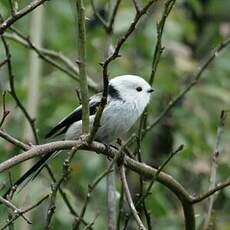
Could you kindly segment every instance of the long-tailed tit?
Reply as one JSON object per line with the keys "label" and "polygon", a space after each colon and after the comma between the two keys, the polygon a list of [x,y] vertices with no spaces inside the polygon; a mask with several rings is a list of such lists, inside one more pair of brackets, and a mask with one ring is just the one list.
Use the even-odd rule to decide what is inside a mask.
{"label": "long-tailed tit", "polygon": [[[113,78],[109,83],[107,103],[102,114],[99,127],[96,134],[95,139],[96,140],[106,144],[109,144],[117,138],[123,136],[136,122],[143,112],[150,100],[150,96],[153,90],[149,84],[141,77],[134,75],[124,75]],[[66,140],[76,140],[81,136],[82,130],[82,106],[78,106],[75,110],[62,120],[47,134],[46,138],[55,137],[64,134]],[[37,175],[44,166],[49,158],[53,157],[54,153],[47,154],[43,157],[28,171],[16,182],[16,185],[20,185],[23,181],[35,173]],[[89,102],[90,120],[90,128],[92,128],[96,112],[101,100],[102,94],[100,93],[91,97]]]}

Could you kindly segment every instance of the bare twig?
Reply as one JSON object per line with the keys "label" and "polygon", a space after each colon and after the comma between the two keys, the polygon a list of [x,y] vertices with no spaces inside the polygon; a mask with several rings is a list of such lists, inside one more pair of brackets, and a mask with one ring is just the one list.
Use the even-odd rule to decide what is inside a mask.
{"label": "bare twig", "polygon": [[[214,152],[212,158],[211,166],[210,179],[210,183],[209,190],[214,189],[216,185],[217,175],[218,160],[219,156],[221,153],[221,148],[220,144],[221,140],[224,130],[224,124],[226,116],[225,111],[221,111],[220,119],[219,124],[217,131],[216,144]],[[214,196],[209,196],[209,202],[207,215],[205,219],[204,225],[204,229],[207,230],[208,230],[211,223],[211,219],[214,201],[215,201],[215,196],[213,195]]]}
{"label": "bare twig", "polygon": [[79,218],[78,217],[73,225],[73,229],[78,229],[80,224],[80,222],[84,216],[85,212],[86,212],[87,206],[90,200],[92,192],[93,192],[96,187],[101,181],[103,179],[109,174],[113,171],[113,166],[117,159],[117,157],[116,156],[110,164],[109,167],[105,170],[96,178],[92,184],[88,185],[88,190],[87,195],[85,199],[85,201],[82,208]]}
{"label": "bare twig", "polygon": [[[110,152],[103,144],[97,142],[93,142],[89,145],[86,143],[82,143],[80,139],[79,141],[59,141],[41,145],[37,145],[33,146],[28,150],[11,158],[4,162],[0,163],[0,173],[26,160],[34,157],[39,156],[63,149],[70,149],[78,144],[79,149],[85,149],[93,151],[104,154],[109,157],[113,158],[118,155],[119,157],[119,151],[114,149],[110,148]],[[205,198],[195,198],[190,195],[181,185],[170,176],[162,172],[156,177],[156,180],[166,186],[169,190],[173,192],[182,204],[184,212],[186,230],[195,230],[195,219],[193,207],[191,202],[197,203],[199,199],[203,200],[218,190],[225,188],[230,186],[230,182],[229,181],[213,190],[209,192],[203,196]],[[125,166],[143,176],[152,178],[157,173],[157,169],[155,169],[145,164],[132,159],[127,156],[124,156],[124,160]]]}
{"label": "bare twig", "polygon": [[18,97],[16,93],[14,82],[14,75],[12,69],[11,59],[11,55],[10,52],[9,47],[4,37],[1,34],[1,37],[5,51],[5,54],[7,58],[7,64],[9,77],[10,89],[10,93],[18,106],[21,110],[25,117],[29,123],[31,127],[34,137],[36,144],[40,143],[39,142],[37,132],[35,125],[35,120],[32,118],[30,116],[22,103]]}
{"label": "bare twig", "polygon": [[14,0],[8,0],[10,6],[11,14],[13,17],[16,13],[16,11],[14,7],[14,3],[12,1]]}
{"label": "bare twig", "polygon": [[49,195],[44,196],[41,200],[40,200],[36,203],[28,208],[27,208],[23,210],[22,209],[20,213],[16,213],[14,217],[11,217],[13,218],[9,220],[4,226],[0,228],[0,230],[4,230],[5,229],[10,225],[17,219],[22,215],[23,215],[28,212],[39,206],[39,205],[49,197]]}
{"label": "bare twig", "polygon": [[[161,55],[163,52],[164,48],[162,45],[162,37],[166,21],[172,9],[175,4],[176,0],[168,0],[164,5],[164,9],[160,20],[158,24],[157,22],[156,28],[157,26],[157,41],[155,46],[154,53],[152,61],[152,65],[151,72],[149,80],[150,85],[153,85],[157,69],[161,56]],[[148,116],[148,108],[146,108],[146,109],[142,116],[141,115],[141,120],[139,130],[146,129]]]}
{"label": "bare twig", "polygon": [[121,186],[120,197],[118,207],[118,214],[116,226],[116,230],[119,230],[120,228],[121,219],[123,215],[123,211],[122,207],[123,209],[124,195],[124,187],[122,183],[121,182]]}
{"label": "bare twig", "polygon": [[109,34],[113,32],[113,29],[115,20],[118,10],[119,6],[121,2],[121,0],[116,0],[114,7],[112,11],[111,16],[109,20],[109,22],[107,28],[107,33]]}
{"label": "bare twig", "polygon": [[[13,34],[9,33],[5,33],[4,36],[5,37],[14,41],[22,45],[27,48],[34,50],[38,55],[40,58],[56,68],[64,73],[68,76],[77,81],[79,81],[79,76],[78,78],[79,73],[79,69],[76,64],[72,62],[69,58],[60,52],[57,52],[53,50],[38,47],[33,44],[28,37],[24,36],[20,31],[15,29],[11,27],[11,29],[14,33]],[[96,92],[98,91],[98,87],[97,83],[93,81],[89,76],[88,79],[88,83],[89,87],[92,91]],[[54,60],[54,58],[59,61],[63,63],[67,68],[64,67]]]}
{"label": "bare twig", "polygon": [[108,67],[111,62],[117,58],[120,57],[119,53],[121,48],[135,29],[137,24],[142,16],[144,15],[153,4],[154,3],[158,1],[159,0],[153,0],[151,1],[150,1],[142,8],[140,12],[137,12],[134,18],[127,31],[118,41],[113,52],[101,65],[103,69],[103,92],[101,102],[95,117],[93,127],[89,136],[88,141],[89,143],[93,141],[95,135],[99,127],[102,114],[102,113],[107,102],[108,88],[109,81],[108,80]]}
{"label": "bare twig", "polygon": [[[142,162],[141,151],[141,146],[142,132],[142,128],[144,124],[145,119],[141,119],[140,118],[140,123],[137,135],[137,140],[136,138],[137,144],[137,145],[135,153],[137,154],[137,158],[139,162]],[[151,219],[149,215],[149,213],[146,207],[145,200],[143,199],[141,203],[142,205],[137,206],[138,210],[137,208],[138,211],[142,209],[143,209],[145,217],[146,217],[147,226],[148,230],[151,230],[152,228],[151,223]],[[140,182],[139,197],[142,197],[144,192],[144,182],[142,177],[140,175],[139,180]],[[124,223],[124,228],[125,230],[128,224],[129,218],[130,217],[132,212],[130,212],[130,215],[126,215],[125,224]],[[143,115],[143,118],[146,116],[146,110]]]}
{"label": "bare twig", "polygon": [[167,106],[159,115],[153,122],[153,123],[148,126],[143,132],[144,132],[144,134],[148,132],[160,122],[168,113],[188,92],[192,89],[192,87],[198,83],[202,75],[202,74],[217,56],[218,56],[219,52],[220,52],[230,44],[230,38],[227,39],[219,44],[215,51],[205,62],[194,76],[194,77],[190,83],[182,90],[181,91],[175,98],[171,100]]}
{"label": "bare twig", "polygon": [[137,212],[132,199],[129,189],[128,184],[126,178],[124,165],[123,164],[120,168],[120,173],[121,179],[123,184],[126,197],[128,203],[131,210],[140,230],[146,230],[146,229],[141,220]]}
{"label": "bare twig", "polygon": [[7,58],[4,59],[4,60],[0,62],[0,68],[6,64],[7,62]]}
{"label": "bare twig", "polygon": [[[144,201],[149,194],[150,196],[150,192],[154,184],[157,179],[157,178],[161,172],[174,156],[179,152],[183,150],[183,145],[180,145],[175,151],[171,152],[167,159],[163,162],[157,170],[152,179],[149,185],[146,190],[139,198],[136,202],[136,207],[139,207]],[[125,225],[127,226],[128,224],[129,219],[131,215],[131,213],[127,216]]]}
{"label": "bare twig", "polygon": [[227,180],[227,181],[220,183],[217,185],[216,186],[216,187],[201,195],[194,197],[191,201],[192,204],[195,204],[200,202],[206,199],[212,195],[213,194],[229,186],[230,186],[230,180]]}
{"label": "bare twig", "polygon": [[2,97],[2,117],[0,121],[0,128],[1,128],[7,116],[9,115],[10,111],[6,109],[5,99],[6,93],[4,90]]}
{"label": "bare twig", "polygon": [[100,214],[96,214],[93,220],[92,221],[92,222],[85,226],[86,227],[82,230],[85,230],[92,229],[92,227],[95,223],[96,220],[99,215]]}
{"label": "bare twig", "polygon": [[164,5],[164,10],[161,18],[159,22],[158,24],[157,22],[157,43],[156,43],[153,57],[151,73],[149,81],[149,82],[152,86],[154,80],[158,64],[162,53],[164,49],[162,46],[162,37],[166,21],[166,20],[170,13],[176,1],[177,0],[168,0]]}
{"label": "bare twig", "polygon": [[137,13],[139,13],[141,9],[137,1],[138,0],[133,0],[133,3]]}
{"label": "bare twig", "polygon": [[13,137],[7,133],[1,130],[0,131],[0,137],[1,137],[14,145],[24,150],[27,150],[31,148],[31,146],[27,145],[21,141],[20,141],[17,139]]}
{"label": "bare twig", "polygon": [[47,211],[46,219],[46,223],[44,227],[44,229],[49,230],[50,228],[50,226],[53,214],[54,214],[56,206],[55,205],[56,198],[58,189],[59,189],[61,184],[64,180],[65,177],[64,176],[54,184],[51,185],[51,187],[52,193],[51,193],[49,205]]}
{"label": "bare twig", "polygon": [[97,18],[102,24],[105,29],[106,31],[108,26],[107,23],[97,10],[95,4],[94,5],[94,0],[90,0],[91,5],[94,13]]}
{"label": "bare twig", "polygon": [[[110,152],[104,145],[97,142],[92,142],[89,146],[85,143],[82,144],[81,140],[77,141],[59,141],[46,144],[33,146],[30,150],[26,151],[11,158],[4,162],[0,163],[0,173],[26,160],[34,157],[39,156],[63,149],[70,149],[74,146],[79,145],[79,149],[85,149],[93,151],[104,154],[112,159],[115,155],[119,155],[119,152],[114,149],[110,148]],[[171,177],[166,174],[161,172],[156,180],[166,186],[177,196],[181,203],[183,207],[185,218],[186,226],[186,230],[193,230],[195,222],[193,208],[190,203],[192,198],[180,184]],[[158,171],[143,163],[140,163],[132,159],[127,156],[124,156],[124,160],[126,167],[127,167],[135,171],[141,175],[151,177]]]}
{"label": "bare twig", "polygon": [[20,216],[29,224],[31,224],[31,222],[28,218],[23,215],[22,210],[18,208],[13,204],[11,202],[0,196],[0,203],[4,204],[5,206],[12,210],[15,215],[19,215]]}
{"label": "bare twig", "polygon": [[44,3],[45,2],[49,0],[35,0],[33,1],[22,9],[18,11],[13,15],[4,21],[0,24],[0,35],[2,35],[5,31],[8,28],[14,23],[21,18],[32,11],[33,10]]}
{"label": "bare twig", "polygon": [[88,87],[87,83],[86,66],[86,39],[85,18],[85,12],[83,0],[77,0],[76,3],[77,12],[78,20],[78,46],[79,58],[78,63],[79,67],[80,83],[80,88],[82,104],[82,134],[85,135],[89,133],[89,106]]}

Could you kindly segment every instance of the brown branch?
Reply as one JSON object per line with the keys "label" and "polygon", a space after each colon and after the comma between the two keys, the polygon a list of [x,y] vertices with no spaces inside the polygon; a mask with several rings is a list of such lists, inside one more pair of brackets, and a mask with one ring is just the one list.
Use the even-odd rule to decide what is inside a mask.
{"label": "brown branch", "polygon": [[214,188],[203,194],[195,197],[191,200],[191,203],[194,204],[198,203],[206,199],[218,191],[219,191],[225,188],[230,186],[230,180],[227,180],[227,181],[220,183]]}
{"label": "brown branch", "polygon": [[35,0],[22,9],[16,12],[15,13],[15,14],[8,18],[0,24],[0,35],[2,35],[5,31],[8,28],[18,20],[29,13],[36,8],[41,5],[48,0]]}
{"label": "brown branch", "polygon": [[[97,142],[93,142],[90,146],[80,140],[78,141],[59,141],[41,145],[37,145],[33,146],[28,150],[11,158],[4,162],[0,163],[0,172],[5,171],[20,163],[29,159],[56,151],[64,149],[70,149],[77,145],[79,149],[83,149],[93,151],[104,154],[108,157],[113,158],[116,156],[119,156],[119,151],[110,148],[110,152],[103,144]],[[181,203],[183,207],[185,219],[186,230],[195,230],[195,219],[193,207],[193,203],[197,203],[206,198],[217,191],[226,187],[230,185],[229,181],[217,186],[216,188],[203,195],[196,198],[192,197],[181,185],[170,176],[162,172],[156,177],[156,180],[167,187],[170,191],[174,193]],[[127,156],[124,156],[124,160],[125,166],[136,172],[142,176],[149,178],[153,178],[156,174],[158,170],[147,165],[143,163],[138,162],[132,159]]]}
{"label": "brown branch", "polygon": [[1,137],[9,142],[14,145],[22,149],[23,150],[27,150],[31,148],[31,146],[27,145],[21,141],[20,141],[17,139],[13,137],[7,133],[0,129],[0,137]]}
{"label": "brown branch", "polygon": [[[174,156],[179,152],[183,150],[183,145],[180,145],[175,151],[171,152],[167,159],[163,162],[157,170],[152,179],[151,180],[151,181],[145,192],[143,193],[135,203],[136,207],[139,207],[144,201],[150,193],[151,190],[154,184],[157,179],[157,178],[161,172]],[[131,216],[131,212],[126,218],[126,225],[127,225],[129,220]]]}
{"label": "brown branch", "polygon": [[[113,149],[108,150],[106,146],[102,144],[97,142],[93,142],[89,145],[88,145],[80,140],[76,141],[62,141],[52,142],[47,144],[31,146],[33,147],[31,149],[13,157],[4,162],[0,163],[0,173],[20,163],[29,159],[56,151],[64,149],[70,149],[78,144],[80,150],[81,149],[93,151],[104,154],[108,157],[113,158],[118,155],[119,157],[119,153],[117,150]],[[156,180],[164,185],[171,191],[174,193],[181,203],[184,211],[186,230],[195,230],[195,222],[194,211],[191,202],[192,198],[193,199],[183,187],[182,185],[181,185],[170,176],[162,172],[161,172]],[[146,177],[151,178],[156,174],[157,170],[143,163],[140,163],[132,159],[127,156],[124,156],[124,160],[125,166],[136,172],[142,176]]]}
{"label": "brown branch", "polygon": [[126,197],[128,203],[132,213],[137,223],[140,230],[146,230],[146,229],[141,220],[134,205],[129,189],[125,173],[125,169],[123,164],[120,168],[120,174],[123,186],[124,186],[124,189]]}

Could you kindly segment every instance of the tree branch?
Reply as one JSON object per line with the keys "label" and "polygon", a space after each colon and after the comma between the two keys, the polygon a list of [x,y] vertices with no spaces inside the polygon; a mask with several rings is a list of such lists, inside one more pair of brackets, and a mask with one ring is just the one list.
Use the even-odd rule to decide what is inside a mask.
{"label": "tree branch", "polygon": [[175,98],[171,100],[167,106],[153,122],[152,124],[151,124],[143,131],[145,135],[148,132],[160,122],[168,113],[188,92],[192,89],[192,87],[196,85],[199,81],[202,75],[202,74],[212,62],[224,48],[226,48],[230,43],[230,38],[227,39],[219,44],[212,55],[207,59],[198,71],[194,76],[192,80]]}
{"label": "tree branch", "polygon": [[82,134],[86,135],[87,134],[89,133],[89,106],[88,87],[87,83],[86,66],[86,39],[85,18],[85,11],[84,7],[83,0],[76,0],[76,4],[78,20],[78,46],[79,58],[78,62],[79,68],[80,84],[80,88],[82,104]]}
{"label": "tree branch", "polygon": [[[72,62],[69,58],[60,52],[57,52],[53,50],[42,48],[40,48],[35,45],[30,41],[29,37],[23,35],[20,31],[15,29],[11,27],[11,30],[15,33],[13,34],[9,33],[5,33],[4,36],[6,38],[14,41],[20,44],[29,49],[31,49],[35,52],[36,52],[39,57],[43,60],[64,73],[68,76],[77,81],[79,81],[79,69],[76,64]],[[87,77],[88,81],[88,85],[91,90],[95,92],[99,91],[98,90],[98,85],[91,78]],[[67,68],[64,67],[54,60],[54,58],[63,63]]]}
{"label": "tree branch", "polygon": [[34,137],[36,144],[40,143],[39,142],[39,141],[35,125],[35,120],[32,118],[30,116],[22,103],[18,97],[16,93],[14,82],[14,75],[12,70],[11,57],[10,50],[8,45],[4,37],[1,34],[1,37],[5,51],[5,54],[8,61],[7,62],[8,72],[9,76],[10,92],[13,98],[18,106],[21,110],[31,127]]}
{"label": "tree branch", "polygon": [[125,169],[123,164],[120,168],[120,173],[121,179],[123,184],[126,197],[128,203],[132,213],[133,213],[133,215],[138,225],[140,230],[146,230],[146,229],[141,220],[134,205],[129,189],[125,174]]}
{"label": "tree branch", "polygon": [[108,77],[108,67],[111,62],[117,58],[120,57],[119,53],[121,48],[135,29],[137,24],[142,16],[144,15],[153,4],[154,3],[158,1],[159,0],[154,0],[150,1],[142,8],[140,12],[137,12],[132,22],[127,31],[118,41],[113,52],[101,65],[103,69],[103,92],[101,102],[95,117],[93,127],[89,136],[88,141],[89,143],[93,141],[95,135],[99,127],[102,114],[102,113],[107,102],[108,90],[108,86],[109,82]]}
{"label": "tree branch", "polygon": [[36,8],[41,5],[48,0],[35,0],[22,9],[18,11],[13,15],[4,21],[0,24],[0,35],[2,35],[5,31],[8,28],[18,20],[24,16],[29,13]]}
{"label": "tree branch", "polygon": [[38,206],[50,196],[48,195],[44,196],[43,198],[33,205],[23,210],[22,209],[20,213],[16,213],[16,215],[4,225],[4,226],[0,228],[0,230],[4,230],[5,229],[15,221],[19,217],[24,214],[30,211]]}

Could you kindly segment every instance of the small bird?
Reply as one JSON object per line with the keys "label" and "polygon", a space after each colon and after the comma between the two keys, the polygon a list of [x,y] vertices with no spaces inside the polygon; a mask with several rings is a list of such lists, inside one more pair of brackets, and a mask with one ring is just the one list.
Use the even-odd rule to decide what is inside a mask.
{"label": "small bird", "polygon": [[[109,83],[107,103],[103,111],[100,122],[100,125],[94,139],[107,145],[111,144],[116,138],[124,136],[135,123],[141,115],[149,102],[151,93],[154,91],[150,85],[142,78],[136,75],[124,75],[113,78]],[[46,136],[46,138],[55,137],[64,134],[65,136],[65,140],[75,140],[79,139],[82,133],[82,107],[81,105],[75,109],[75,110],[62,120],[53,128],[50,131]],[[53,157],[57,153],[51,153],[45,155],[15,183],[16,186],[20,185],[30,177],[34,178],[41,170],[45,165],[49,159]],[[98,93],[90,98],[89,105],[90,119],[90,128],[92,128],[96,112],[101,100],[102,93]]]}
{"label": "small bird", "polygon": [[[110,82],[108,88],[108,95],[107,104],[103,112],[100,123],[100,127],[96,135],[95,140],[99,141],[108,145],[118,137],[122,137],[134,124],[143,112],[148,103],[150,99],[150,95],[153,90],[149,84],[145,80],[138,76],[134,75],[124,75],[113,78]],[[78,139],[81,135],[82,131],[82,106],[79,106],[71,113],[57,124],[46,136],[46,138],[55,137],[61,134],[65,134],[65,140],[74,140]],[[94,119],[95,118],[96,110],[100,103],[102,95],[103,94],[99,93],[91,97],[89,102],[90,120],[90,128],[92,128]]]}

